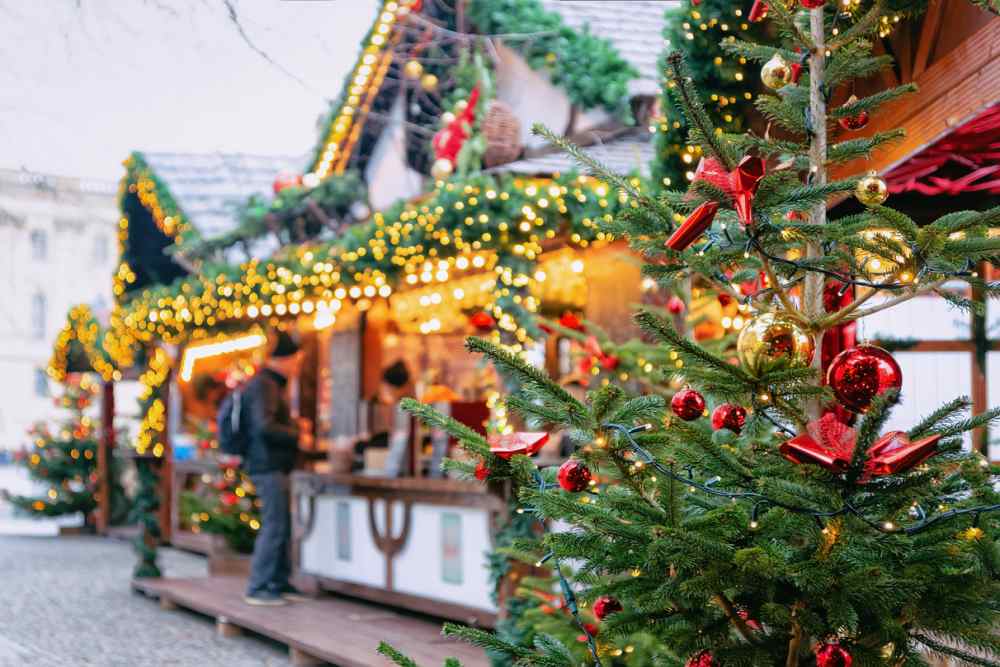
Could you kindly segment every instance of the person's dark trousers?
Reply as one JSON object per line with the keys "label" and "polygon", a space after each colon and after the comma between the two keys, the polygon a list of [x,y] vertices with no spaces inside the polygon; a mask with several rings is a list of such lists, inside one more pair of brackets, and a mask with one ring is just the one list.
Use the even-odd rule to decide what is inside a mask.
{"label": "person's dark trousers", "polygon": [[262,501],[261,516],[261,526],[256,538],[251,564],[251,573],[248,581],[247,594],[252,595],[268,589],[278,594],[289,584],[290,568],[290,559],[289,552],[291,532],[289,501],[289,474],[280,472],[250,474],[258,497]]}

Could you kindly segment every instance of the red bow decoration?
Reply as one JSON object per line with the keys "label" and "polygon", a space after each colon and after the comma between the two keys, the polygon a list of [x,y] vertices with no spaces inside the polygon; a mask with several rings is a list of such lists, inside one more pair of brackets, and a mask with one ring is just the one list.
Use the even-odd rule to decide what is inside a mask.
{"label": "red bow decoration", "polygon": [[559,322],[560,326],[570,329],[582,331],[585,329],[580,318],[574,313],[570,311],[565,311],[560,317]]}
{"label": "red bow decoration", "polygon": [[535,454],[548,442],[549,434],[544,432],[516,432],[502,435],[493,434],[489,438],[490,451],[501,459],[509,460],[515,455],[519,454],[527,456]]}
{"label": "red bow decoration", "polygon": [[[808,424],[806,432],[788,440],[779,447],[780,454],[795,464],[811,463],[838,474],[846,471],[850,465],[856,442],[856,431],[839,421],[834,414],[828,413]],[[897,474],[909,470],[937,453],[936,447],[942,435],[936,434],[912,442],[904,431],[891,431],[878,438],[868,450],[862,481],[874,476]]]}
{"label": "red bow decoration", "polygon": [[467,106],[455,119],[444,128],[435,133],[432,143],[436,159],[447,159],[454,165],[461,149],[469,135],[468,132],[475,118],[475,110],[479,95],[479,87],[477,83],[473,88],[467,101]]}
{"label": "red bow decoration", "polygon": [[755,0],[749,12],[748,19],[751,22],[758,22],[766,18],[769,10],[768,4],[760,0]]}
{"label": "red bow decoration", "polygon": [[671,235],[666,242],[666,247],[677,252],[682,251],[692,244],[704,231],[710,227],[720,205],[713,201],[706,201],[697,207],[688,217]]}
{"label": "red bow decoration", "polygon": [[[604,353],[598,340],[594,336],[590,336],[585,340],[584,348],[591,358],[597,358],[601,366],[606,370],[613,370],[617,368],[620,362],[617,356]],[[589,372],[591,364],[588,364],[585,372]]]}
{"label": "red bow decoration", "polygon": [[481,331],[487,331],[492,329],[496,326],[496,321],[490,314],[485,311],[478,311],[469,318],[472,325],[477,329]]}
{"label": "red bow decoration", "polygon": [[734,206],[741,222],[745,226],[752,226],[752,202],[760,183],[766,172],[766,163],[764,159],[756,156],[744,156],[734,170],[729,171],[715,158],[702,158],[695,172],[694,181],[702,180],[721,190],[734,200]]}

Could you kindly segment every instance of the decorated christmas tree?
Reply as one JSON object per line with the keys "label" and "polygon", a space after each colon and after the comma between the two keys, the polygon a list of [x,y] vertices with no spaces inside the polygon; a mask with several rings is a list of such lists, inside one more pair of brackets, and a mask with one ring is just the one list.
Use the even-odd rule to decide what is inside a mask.
{"label": "decorated christmas tree", "polygon": [[99,389],[98,384],[87,374],[70,374],[63,380],[63,394],[54,399],[55,404],[67,412],[67,418],[54,426],[42,421],[37,423],[28,431],[33,444],[19,453],[18,458],[27,468],[30,478],[45,487],[45,493],[39,497],[23,496],[9,496],[8,500],[22,511],[39,516],[57,516],[80,512],[87,516],[96,508],[98,431],[94,420],[87,414]]}
{"label": "decorated christmas tree", "polygon": [[[521,513],[537,520],[535,533],[512,539],[504,553],[547,570],[532,586],[555,617],[567,617],[580,641],[540,618],[530,647],[481,630],[447,625],[444,633],[478,644],[514,664],[561,666],[585,664],[736,665],[928,665],[941,656],[976,665],[1000,665],[1000,639],[994,633],[1000,611],[1000,495],[995,490],[998,470],[980,452],[963,448],[963,435],[997,420],[1000,409],[970,416],[970,400],[959,396],[899,431],[885,428],[891,411],[905,403],[900,366],[887,351],[871,344],[851,344],[822,363],[822,350],[841,336],[843,326],[925,294],[936,294],[962,309],[983,307],[949,288],[959,280],[992,297],[1000,287],[980,280],[976,262],[998,260],[1000,241],[987,233],[1000,222],[1000,210],[950,212],[923,226],[889,205],[886,183],[874,172],[833,180],[830,168],[868,155],[900,132],[855,136],[882,104],[915,90],[909,85],[848,99],[857,77],[869,77],[892,62],[872,45],[893,15],[882,3],[827,4],[820,0],[801,0],[801,5],[756,1],[747,18],[770,21],[780,43],[764,45],[726,38],[726,51],[761,66],[761,82],[771,90],[755,102],[770,124],[764,133],[729,134],[716,128],[680,52],[666,58],[669,91],[686,116],[689,143],[701,157],[689,189],[650,197],[541,128],[544,134],[634,201],[605,231],[628,240],[646,260],[646,275],[669,287],[694,277],[729,293],[734,281],[754,280],[758,289],[730,294],[747,308],[734,356],[709,350],[681,334],[669,319],[648,310],[635,315],[645,334],[682,362],[663,369],[663,384],[681,379],[684,386],[667,400],[664,392],[635,392],[611,382],[579,399],[505,346],[473,338],[468,349],[486,355],[516,388],[504,401],[523,420],[520,432],[482,436],[414,401],[406,406],[427,423],[448,430],[479,462],[445,464],[489,482],[512,482]],[[555,429],[565,429],[582,446],[558,468],[538,469],[532,458]],[[831,209],[848,196],[857,199],[856,211],[835,216]],[[381,651],[403,666],[414,663],[385,644]]]}
{"label": "decorated christmas tree", "polygon": [[184,522],[194,531],[220,535],[230,549],[238,553],[251,553],[260,525],[260,513],[261,501],[257,499],[254,487],[248,476],[229,460],[220,460],[218,473],[206,480],[199,480],[197,486],[183,493],[181,499],[181,508]]}

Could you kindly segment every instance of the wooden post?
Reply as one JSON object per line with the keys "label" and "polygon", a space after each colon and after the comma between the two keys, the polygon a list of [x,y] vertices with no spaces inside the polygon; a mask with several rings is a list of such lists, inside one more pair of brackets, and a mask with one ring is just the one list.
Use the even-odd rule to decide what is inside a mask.
{"label": "wooden post", "polygon": [[159,501],[158,520],[161,534],[160,539],[161,544],[166,544],[170,542],[172,534],[171,527],[171,504],[173,479],[173,465],[170,426],[171,412],[171,391],[172,380],[168,379],[164,384],[161,399],[164,405],[164,423],[167,425],[163,434],[163,441],[164,449],[162,457],[155,460],[153,464],[158,470]]}
{"label": "wooden post", "polygon": [[[973,348],[971,373],[972,387],[972,410],[974,415],[985,411],[989,408],[987,392],[986,367],[989,346],[988,335],[988,327],[985,315],[973,311],[971,328]],[[988,431],[981,427],[973,430],[972,449],[980,452],[989,459]],[[986,302],[984,293],[981,287],[973,286],[972,291],[972,300],[981,303],[985,308]],[[985,275],[988,268],[985,262],[981,262],[978,268],[980,276]]]}
{"label": "wooden post", "polygon": [[106,534],[110,525],[111,517],[111,486],[113,482],[111,473],[113,452],[115,441],[114,416],[115,412],[114,397],[114,381],[105,381],[102,385],[101,426],[101,436],[98,444],[97,455],[97,471],[98,477],[96,523],[97,534]]}

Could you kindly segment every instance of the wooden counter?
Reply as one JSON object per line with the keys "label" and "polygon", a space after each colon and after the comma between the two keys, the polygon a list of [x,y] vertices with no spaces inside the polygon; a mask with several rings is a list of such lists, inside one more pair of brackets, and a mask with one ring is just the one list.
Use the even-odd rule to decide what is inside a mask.
{"label": "wooden counter", "polygon": [[507,507],[501,498],[486,491],[482,485],[449,479],[379,478],[350,475],[297,472],[292,475],[293,565],[297,576],[324,589],[477,625],[493,626],[497,610],[491,598],[492,589],[486,565],[486,554],[490,551],[496,522]]}

